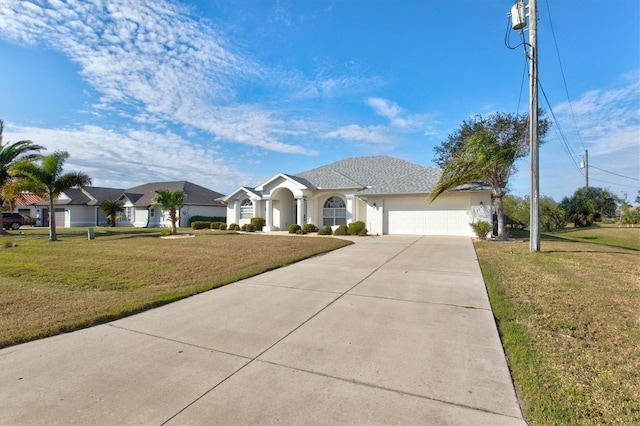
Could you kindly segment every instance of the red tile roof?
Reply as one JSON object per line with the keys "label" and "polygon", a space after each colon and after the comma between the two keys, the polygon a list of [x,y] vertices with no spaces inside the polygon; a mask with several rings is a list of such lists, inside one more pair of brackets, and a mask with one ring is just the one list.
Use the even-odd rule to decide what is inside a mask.
{"label": "red tile roof", "polygon": [[23,193],[16,197],[14,201],[16,206],[25,206],[34,204],[42,200],[42,197],[29,193]]}

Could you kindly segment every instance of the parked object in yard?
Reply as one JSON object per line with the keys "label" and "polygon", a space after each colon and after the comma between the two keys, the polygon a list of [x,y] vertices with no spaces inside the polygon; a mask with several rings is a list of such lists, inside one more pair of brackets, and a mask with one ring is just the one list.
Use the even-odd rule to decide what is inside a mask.
{"label": "parked object in yard", "polygon": [[2,225],[3,229],[7,229],[18,230],[21,226],[25,225],[25,218],[21,215],[17,213],[8,213],[2,212],[2,220],[3,218]]}

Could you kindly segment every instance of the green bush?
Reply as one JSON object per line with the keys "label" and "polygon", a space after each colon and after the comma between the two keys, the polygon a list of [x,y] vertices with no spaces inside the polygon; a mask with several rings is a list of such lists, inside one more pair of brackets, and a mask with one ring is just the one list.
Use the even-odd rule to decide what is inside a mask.
{"label": "green bush", "polygon": [[302,228],[302,230],[306,233],[318,232],[318,228],[316,225],[312,224],[305,224]]}
{"label": "green bush", "polygon": [[307,233],[301,228],[295,231],[297,232],[294,232],[298,235],[304,235]]}
{"label": "green bush", "polygon": [[241,229],[239,225],[235,223],[231,223],[228,227],[229,230],[232,231],[239,231]]}
{"label": "green bush", "polygon": [[626,225],[632,224],[630,225],[640,224],[640,210],[636,209],[629,209],[625,210],[621,218],[622,225],[623,224],[628,224]]}
{"label": "green bush", "polygon": [[190,226],[193,222],[197,221],[216,222],[225,222],[226,224],[226,217],[215,217],[201,216],[195,215],[189,218],[189,222]]}
{"label": "green bush", "polygon": [[225,223],[221,223],[218,229],[222,231],[226,230],[227,228],[227,224]]}
{"label": "green bush", "polygon": [[479,222],[470,223],[471,226],[479,239],[485,240],[487,236],[487,234],[493,230],[493,226],[489,223],[485,221],[477,221]]}
{"label": "green bush", "polygon": [[222,225],[227,225],[223,222],[217,221],[211,223],[211,229],[219,230]]}
{"label": "green bush", "polygon": [[164,228],[160,228],[160,235],[163,236],[167,236],[171,235],[172,230],[170,229],[172,228],[165,227]]}
{"label": "green bush", "polygon": [[206,221],[195,221],[191,223],[191,228],[195,230],[200,229],[207,229],[211,228],[212,222]]}
{"label": "green bush", "polygon": [[254,226],[255,230],[262,231],[263,226],[266,226],[266,221],[264,218],[258,217],[254,217],[250,219],[250,224]]}
{"label": "green bush", "polygon": [[334,232],[334,235],[348,235],[348,229],[347,225],[343,224],[342,224],[338,226]]}
{"label": "green bush", "polygon": [[354,235],[365,236],[367,233],[366,227],[365,223],[361,221],[356,221],[358,222],[351,223],[348,225],[348,229],[347,231],[349,235]]}
{"label": "green bush", "polygon": [[255,232],[256,230],[255,226],[253,224],[249,223],[242,225],[242,226],[241,230],[244,232]]}
{"label": "green bush", "polygon": [[318,235],[332,235],[332,231],[331,227],[327,225],[327,226],[324,227],[318,230]]}
{"label": "green bush", "polygon": [[299,225],[295,224],[290,224],[288,228],[288,233],[293,234],[297,233],[298,230],[301,230],[301,228]]}

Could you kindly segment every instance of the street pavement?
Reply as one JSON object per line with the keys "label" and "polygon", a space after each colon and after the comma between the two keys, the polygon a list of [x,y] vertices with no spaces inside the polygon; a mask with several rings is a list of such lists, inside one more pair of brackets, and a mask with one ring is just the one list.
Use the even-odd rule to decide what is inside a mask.
{"label": "street pavement", "polygon": [[525,425],[513,387],[473,246],[469,238],[420,236],[353,237],[353,245],[152,310],[103,325],[0,350],[0,424],[121,425],[299,424],[354,425],[362,424],[441,425]]}

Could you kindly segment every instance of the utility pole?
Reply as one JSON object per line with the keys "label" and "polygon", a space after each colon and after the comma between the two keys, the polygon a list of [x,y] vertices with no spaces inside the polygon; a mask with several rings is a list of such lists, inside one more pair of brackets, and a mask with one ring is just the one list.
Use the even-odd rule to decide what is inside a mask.
{"label": "utility pole", "polygon": [[540,252],[539,205],[539,177],[538,132],[538,63],[537,40],[537,15],[536,0],[529,0],[529,33],[531,53],[530,62],[530,116],[529,127],[530,132],[529,136],[530,140],[530,166],[531,178],[530,209],[530,252]]}
{"label": "utility pole", "polygon": [[584,159],[585,179],[585,188],[588,189],[589,187],[589,171],[588,154],[588,150],[585,149]]}

